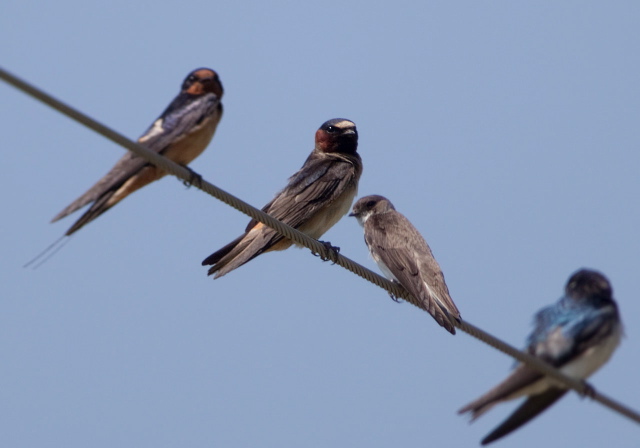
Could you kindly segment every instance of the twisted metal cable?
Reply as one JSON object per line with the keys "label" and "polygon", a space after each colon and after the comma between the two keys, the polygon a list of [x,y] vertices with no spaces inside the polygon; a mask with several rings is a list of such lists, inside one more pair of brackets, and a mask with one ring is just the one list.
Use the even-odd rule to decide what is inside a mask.
{"label": "twisted metal cable", "polygon": [[[272,228],[287,238],[310,249],[314,254],[318,254],[325,260],[330,260],[353,273],[382,288],[395,297],[400,298],[423,310],[421,303],[402,286],[383,277],[348,258],[332,250],[328,246],[289,226],[212,184],[204,180],[196,173],[146,148],[67,105],[6,71],[0,67],[0,79],[116,143],[164,170],[204,191],[217,199],[256,220]],[[506,343],[464,320],[459,321],[451,321],[457,328],[523,363],[556,380],[564,386],[592,399],[640,424],[640,414],[628,407],[595,390],[589,383],[566,376],[551,365]]]}

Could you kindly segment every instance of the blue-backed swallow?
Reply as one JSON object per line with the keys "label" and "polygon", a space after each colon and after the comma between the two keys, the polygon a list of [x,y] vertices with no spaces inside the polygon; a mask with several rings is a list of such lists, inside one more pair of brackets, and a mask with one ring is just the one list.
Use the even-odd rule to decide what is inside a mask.
{"label": "blue-backed swallow", "polygon": [[[315,147],[299,171],[289,178],[287,186],[274,197],[262,210],[277,219],[316,239],[320,237],[335,224],[347,213],[357,192],[358,182],[362,172],[362,163],[357,151],[358,136],[355,124],[349,120],[339,118],[326,121],[315,133]],[[202,265],[213,265],[207,273],[218,278],[237,268],[263,253],[267,252],[287,249],[292,245],[292,241],[283,237],[274,230],[252,219],[245,229],[245,233],[203,260]]]}
{"label": "blue-backed swallow", "polygon": [[460,314],[449,293],[442,271],[425,239],[404,215],[396,211],[392,203],[385,197],[378,195],[370,195],[359,199],[354,205],[350,216],[355,217],[364,229],[364,239],[372,257],[387,278],[404,286],[419,302],[422,308],[431,314],[434,319],[450,333],[455,334],[454,320],[459,322]]}
{"label": "blue-backed swallow", "polygon": [[[223,87],[216,72],[207,68],[200,68],[191,72],[184,81],[180,92],[161,115],[138,140],[140,144],[153,151],[161,154],[177,163],[186,166],[203,152],[212,139],[223,112],[221,100],[223,93]],[[92,187],[53,218],[52,223],[91,203],[88,210],[68,229],[65,235],[69,236],[96,218],[135,191],[164,176],[166,172],[128,151],[114,166],[111,170]]]}
{"label": "blue-backed swallow", "polygon": [[[572,275],[565,288],[565,295],[556,303],[541,310],[535,315],[534,328],[527,341],[527,352],[547,362],[568,376],[581,380],[586,379],[608,361],[622,338],[622,326],[617,305],[613,298],[612,287],[605,276],[593,270],[582,269]],[[481,441],[483,446],[510,433],[538,415],[562,397],[568,390],[536,370],[520,363],[510,376],[484,395],[460,409],[459,414],[470,412],[472,421],[500,402],[526,396],[526,400],[515,412]]]}

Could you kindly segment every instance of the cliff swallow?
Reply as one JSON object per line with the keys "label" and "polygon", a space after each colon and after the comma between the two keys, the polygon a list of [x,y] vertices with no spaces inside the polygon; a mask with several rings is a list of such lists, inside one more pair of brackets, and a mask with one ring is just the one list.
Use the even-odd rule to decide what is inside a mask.
{"label": "cliff swallow", "polygon": [[[358,134],[354,122],[344,119],[333,119],[324,123],[315,133],[315,147],[299,171],[289,178],[287,186],[276,195],[274,199],[262,208],[264,212],[314,238],[318,239],[347,213],[357,192],[358,182],[362,172],[362,163],[357,151]],[[286,249],[292,245],[291,241],[259,222],[252,220],[245,229],[245,233],[205,259],[201,265],[212,265],[208,272],[218,278],[246,263],[262,253]]]}
{"label": "cliff swallow", "polygon": [[454,320],[460,321],[460,314],[449,293],[443,274],[426,241],[418,231],[405,216],[396,211],[392,203],[383,196],[371,195],[359,199],[354,205],[350,216],[355,217],[364,229],[364,238],[372,257],[387,278],[401,284],[420,302],[423,309],[430,313],[433,318],[450,333],[455,334]]}
{"label": "cliff swallow", "polygon": [[[161,115],[138,140],[140,144],[167,157],[175,162],[186,166],[203,152],[211,140],[219,122],[223,111],[221,100],[223,93],[223,88],[216,72],[207,68],[201,68],[190,73],[184,81],[180,92]],[[69,236],[96,218],[135,191],[164,176],[166,172],[158,168],[128,151],[114,166],[111,170],[92,187],[53,218],[53,223],[92,202],[88,210],[66,231],[65,236]]]}
{"label": "cliff swallow", "polygon": [[[527,341],[527,352],[547,362],[569,376],[583,381],[607,362],[619,343],[622,335],[622,327],[617,306],[612,296],[612,288],[606,277],[595,271],[583,269],[572,275],[565,288],[565,294],[558,302],[539,311],[535,316],[534,329]],[[510,376],[484,395],[460,409],[459,413],[471,412],[471,422],[500,402],[526,396],[526,401],[507,419],[481,441],[483,446],[508,434],[531,420],[562,397],[568,390],[537,371],[523,364],[518,364]]]}

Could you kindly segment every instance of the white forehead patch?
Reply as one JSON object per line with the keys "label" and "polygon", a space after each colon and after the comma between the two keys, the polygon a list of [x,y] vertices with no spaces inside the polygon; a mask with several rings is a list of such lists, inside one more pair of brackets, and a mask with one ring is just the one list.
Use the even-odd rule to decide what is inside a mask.
{"label": "white forehead patch", "polygon": [[341,121],[331,125],[341,129],[355,128],[355,123],[352,122],[348,120],[343,120]]}

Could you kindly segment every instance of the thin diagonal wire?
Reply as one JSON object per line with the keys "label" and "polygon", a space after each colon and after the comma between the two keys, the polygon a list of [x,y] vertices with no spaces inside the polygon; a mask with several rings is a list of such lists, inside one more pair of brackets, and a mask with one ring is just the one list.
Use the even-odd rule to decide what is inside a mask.
{"label": "thin diagonal wire", "polygon": [[[293,228],[197,176],[190,170],[144,147],[65,104],[35,87],[0,68],[0,79],[55,109],[114,142],[124,147],[178,178],[190,183],[228,205],[272,228],[287,238],[310,249],[313,253],[322,255],[326,259],[330,259],[342,267],[385,290],[396,297],[400,298],[423,310],[417,299],[399,284],[392,282],[348,258],[329,249],[324,244]],[[475,326],[461,319],[460,323],[454,320],[454,325],[463,331],[502,352],[556,380],[565,386],[591,398],[614,411],[619,413],[640,424],[640,414],[626,406],[597,391],[587,382],[568,377],[552,366],[529,354],[519,350]]]}

